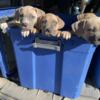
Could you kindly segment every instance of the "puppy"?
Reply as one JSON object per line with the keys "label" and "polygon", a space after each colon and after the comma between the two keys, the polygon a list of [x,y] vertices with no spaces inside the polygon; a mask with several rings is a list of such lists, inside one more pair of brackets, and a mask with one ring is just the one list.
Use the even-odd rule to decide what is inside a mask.
{"label": "puppy", "polygon": [[[45,14],[45,12],[37,8],[30,6],[26,6],[18,8],[15,12],[14,18],[15,22],[15,24],[18,23],[19,23],[22,30],[21,32],[24,37],[28,36],[30,33],[37,33],[37,28],[36,30],[35,26],[37,22],[38,17],[39,17]],[[14,24],[14,23],[12,24],[11,22],[10,24],[6,25],[8,24],[1,25],[1,29],[3,26],[3,30],[5,26],[6,29],[8,26],[13,26]]]}
{"label": "puppy", "polygon": [[61,36],[66,39],[72,38],[71,37],[71,36],[70,32],[65,31],[61,31],[59,30],[63,28],[65,24],[63,20],[57,16],[51,13],[49,13],[45,14],[45,15],[40,17],[38,20],[37,27],[38,25],[38,30],[39,30],[43,33],[48,36],[52,36],[61,37]]}
{"label": "puppy", "polygon": [[91,43],[95,44],[96,45],[100,45],[100,18],[98,17],[91,17],[93,18],[85,19],[81,20],[76,22],[72,24],[72,27],[73,33],[80,37],[81,37]]}
{"label": "puppy", "polygon": [[77,15],[77,20],[79,20],[88,19],[94,17],[98,17],[93,13],[82,13],[84,14]]}

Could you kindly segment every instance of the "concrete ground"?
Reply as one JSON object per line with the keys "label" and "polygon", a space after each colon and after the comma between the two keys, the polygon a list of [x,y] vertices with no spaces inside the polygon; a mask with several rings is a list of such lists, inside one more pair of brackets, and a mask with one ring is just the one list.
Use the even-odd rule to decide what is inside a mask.
{"label": "concrete ground", "polygon": [[0,78],[0,100],[99,100],[98,98],[100,97],[100,93],[98,89],[96,89],[91,86],[87,86],[85,85],[82,91],[80,98],[74,99],[64,98],[60,96],[47,92],[46,92],[39,90],[31,90],[21,87],[16,84],[12,82],[7,80],[8,79]]}

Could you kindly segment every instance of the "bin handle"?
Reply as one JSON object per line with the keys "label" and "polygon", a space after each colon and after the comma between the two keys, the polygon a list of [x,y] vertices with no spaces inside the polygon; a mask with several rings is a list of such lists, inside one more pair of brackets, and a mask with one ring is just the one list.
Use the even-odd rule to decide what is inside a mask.
{"label": "bin handle", "polygon": [[58,41],[52,41],[39,39],[37,36],[35,39],[35,43],[34,41],[33,46],[35,48],[40,48],[45,49],[54,50],[60,52],[61,48],[61,44],[60,40]]}

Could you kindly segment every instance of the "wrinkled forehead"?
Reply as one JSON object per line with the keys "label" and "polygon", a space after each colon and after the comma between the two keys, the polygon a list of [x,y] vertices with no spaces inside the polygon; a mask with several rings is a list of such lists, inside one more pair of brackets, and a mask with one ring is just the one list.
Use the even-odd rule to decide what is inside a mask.
{"label": "wrinkled forehead", "polygon": [[95,18],[87,20],[87,24],[86,22],[87,26],[87,27],[94,28],[97,30],[100,30],[100,19],[93,19]]}
{"label": "wrinkled forehead", "polygon": [[57,19],[56,16],[51,15],[47,15],[43,18],[46,20],[48,21],[46,22],[55,22],[56,21],[57,23]]}
{"label": "wrinkled forehead", "polygon": [[27,15],[25,16],[30,15],[34,15],[35,17],[36,13],[35,9],[34,9],[31,7],[22,7],[20,11],[20,14]]}

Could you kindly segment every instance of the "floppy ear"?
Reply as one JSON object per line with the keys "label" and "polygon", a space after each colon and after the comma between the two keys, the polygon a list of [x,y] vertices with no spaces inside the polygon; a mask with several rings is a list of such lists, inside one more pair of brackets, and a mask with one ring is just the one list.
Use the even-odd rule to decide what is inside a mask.
{"label": "floppy ear", "polygon": [[78,34],[83,34],[85,29],[86,21],[87,20],[80,20],[82,21],[78,21],[76,22],[71,25],[72,29],[72,30],[74,33],[80,35]]}
{"label": "floppy ear", "polygon": [[71,25],[73,33],[74,31],[75,33],[77,29],[78,31],[79,26],[78,28],[78,23],[79,25],[80,21],[76,21],[78,22],[75,22]]}
{"label": "floppy ear", "polygon": [[63,28],[65,24],[63,20],[59,17],[57,15],[58,25],[58,29],[62,29]]}
{"label": "floppy ear", "polygon": [[39,17],[38,17],[36,26],[38,30],[41,30],[42,20],[45,16],[41,16]]}
{"label": "floppy ear", "polygon": [[77,20],[80,21],[78,20],[83,20],[84,18],[84,14],[81,14],[77,15]]}
{"label": "floppy ear", "polygon": [[20,15],[20,13],[23,8],[24,7],[19,7],[21,8],[16,9],[14,17],[16,21],[17,20],[18,22]]}
{"label": "floppy ear", "polygon": [[36,8],[35,9],[35,10],[37,14],[38,18],[39,17],[46,14],[45,13],[43,10]]}

